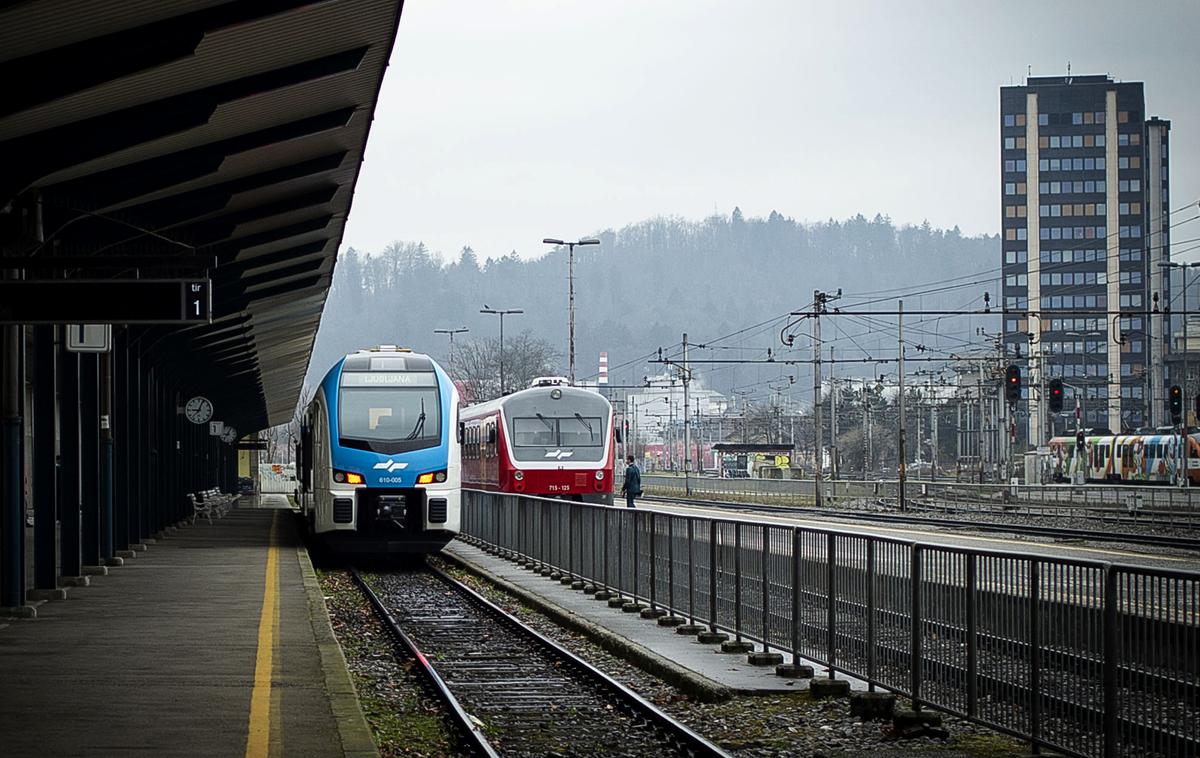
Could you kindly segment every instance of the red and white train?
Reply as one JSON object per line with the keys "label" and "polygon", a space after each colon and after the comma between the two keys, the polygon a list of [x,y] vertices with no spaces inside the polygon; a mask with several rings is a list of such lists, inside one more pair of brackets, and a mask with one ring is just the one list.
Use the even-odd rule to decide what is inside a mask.
{"label": "red and white train", "polygon": [[567,386],[563,383],[547,381],[498,399],[464,408],[459,415],[463,426],[462,447],[462,486],[484,490],[563,498],[611,505],[613,498],[613,472],[615,441],[612,407],[608,400],[596,392]]}

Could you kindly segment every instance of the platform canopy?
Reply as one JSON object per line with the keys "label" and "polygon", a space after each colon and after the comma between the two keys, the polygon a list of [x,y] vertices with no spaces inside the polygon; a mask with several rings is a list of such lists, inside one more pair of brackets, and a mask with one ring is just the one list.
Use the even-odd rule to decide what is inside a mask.
{"label": "platform canopy", "polygon": [[135,327],[130,333],[182,389],[212,398],[220,416],[244,432],[287,421],[297,400],[327,293],[386,65],[396,36],[402,0],[121,0],[39,0],[0,5],[0,268],[23,280],[209,278],[212,285],[212,322]]}

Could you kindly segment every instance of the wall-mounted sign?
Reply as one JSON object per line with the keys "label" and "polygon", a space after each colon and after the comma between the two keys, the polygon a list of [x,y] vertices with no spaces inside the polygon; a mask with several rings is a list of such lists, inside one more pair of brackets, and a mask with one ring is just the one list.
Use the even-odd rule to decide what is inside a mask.
{"label": "wall-mounted sign", "polygon": [[67,348],[69,352],[92,353],[105,353],[110,351],[112,346],[112,336],[111,325],[103,324],[69,324],[64,327],[67,335]]}
{"label": "wall-mounted sign", "polygon": [[188,400],[185,406],[184,410],[186,418],[193,424],[201,425],[207,423],[211,418],[213,414],[213,404],[206,398],[202,396],[195,396]]}
{"label": "wall-mounted sign", "polygon": [[210,436],[215,436],[220,437],[224,432],[224,423],[220,421],[209,421],[209,432]]}

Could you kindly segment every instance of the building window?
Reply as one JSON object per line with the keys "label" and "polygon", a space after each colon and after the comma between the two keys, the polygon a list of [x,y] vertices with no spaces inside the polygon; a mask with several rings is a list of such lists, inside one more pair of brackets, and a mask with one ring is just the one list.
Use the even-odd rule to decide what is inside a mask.
{"label": "building window", "polygon": [[1045,149],[1049,147],[1049,137],[1043,135],[1039,137],[1039,141],[1038,145],[1040,149]]}
{"label": "building window", "polygon": [[1074,112],[1076,113],[1072,113],[1072,125],[1079,125],[1083,124],[1083,114],[1079,112]]}
{"label": "building window", "polygon": [[1013,127],[1015,124],[1015,114],[1005,114],[1003,117],[1003,125],[1006,127]]}
{"label": "building window", "polygon": [[1061,148],[1061,137],[1057,135],[1053,135],[1049,137],[1049,148]]}
{"label": "building window", "polygon": [[1025,182],[1018,182],[1016,188],[1017,194],[1021,195],[1025,195],[1027,191],[1027,186]]}
{"label": "building window", "polygon": [[1015,149],[1015,137],[1004,137],[1004,149]]}
{"label": "building window", "polygon": [[1129,120],[1129,111],[1119,111],[1117,115],[1118,115],[1118,123],[1127,123]]}
{"label": "building window", "polygon": [[1039,126],[1048,126],[1049,121],[1048,118],[1048,114],[1044,113],[1038,113],[1038,122]]}
{"label": "building window", "polygon": [[1023,135],[1016,138],[1016,149],[1026,149],[1026,139]]}
{"label": "building window", "polygon": [[1005,183],[1005,195],[1012,195],[1016,194],[1016,187],[1015,183]]}
{"label": "building window", "polygon": [[1016,171],[1021,172],[1026,172],[1026,159],[1021,159],[1016,161]]}
{"label": "building window", "polygon": [[1022,241],[1027,241],[1027,230],[1024,226],[1017,229],[1017,240]]}

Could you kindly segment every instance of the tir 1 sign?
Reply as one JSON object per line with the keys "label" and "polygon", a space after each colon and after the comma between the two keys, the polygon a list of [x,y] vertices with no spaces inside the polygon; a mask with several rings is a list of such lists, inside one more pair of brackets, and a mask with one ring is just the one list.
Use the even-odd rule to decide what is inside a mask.
{"label": "tir 1 sign", "polygon": [[211,280],[202,279],[132,280],[66,280],[0,281],[0,323],[19,324],[142,324],[211,323]]}

